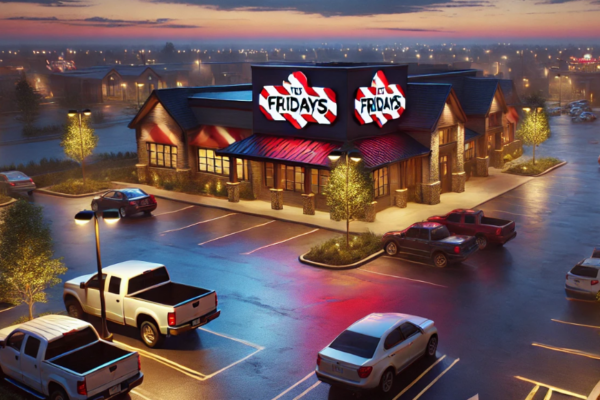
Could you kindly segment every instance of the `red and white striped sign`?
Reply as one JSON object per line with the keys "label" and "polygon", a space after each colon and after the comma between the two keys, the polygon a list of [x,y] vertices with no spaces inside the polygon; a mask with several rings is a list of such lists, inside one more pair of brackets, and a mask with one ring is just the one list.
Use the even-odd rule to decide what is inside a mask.
{"label": "red and white striped sign", "polygon": [[371,87],[359,87],[355,101],[355,116],[361,125],[371,123],[374,121],[381,127],[389,120],[400,118],[405,109],[406,100],[402,88],[396,84],[389,84],[386,77],[382,71],[378,71],[373,78]]}
{"label": "red and white striped sign", "polygon": [[259,95],[259,106],[261,111],[269,120],[280,121],[288,121],[297,129],[304,128],[309,122],[329,125],[336,119],[337,111],[336,95],[331,88],[312,87],[308,85],[306,76],[301,72],[297,71],[289,75],[289,82],[284,81],[282,86],[265,86]]}

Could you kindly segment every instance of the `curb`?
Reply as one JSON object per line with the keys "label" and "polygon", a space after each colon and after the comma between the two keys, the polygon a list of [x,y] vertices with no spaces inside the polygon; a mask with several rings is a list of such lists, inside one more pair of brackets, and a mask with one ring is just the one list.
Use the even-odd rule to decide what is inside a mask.
{"label": "curb", "polygon": [[567,161],[563,161],[563,162],[556,165],[537,175],[532,176],[535,177],[539,177],[544,175],[554,170],[567,164],[568,163]]}
{"label": "curb", "polygon": [[16,202],[18,200],[13,198],[9,201],[5,203],[0,204],[0,208],[6,207]]}
{"label": "curb", "polygon": [[352,264],[342,265],[333,265],[320,263],[305,259],[304,256],[309,253],[306,253],[299,256],[299,261],[304,264],[318,267],[327,269],[338,270],[350,269],[359,267],[367,263],[380,256],[384,253],[384,250],[381,250],[357,262]]}
{"label": "curb", "polygon": [[587,400],[596,400],[600,399],[600,382],[598,382],[588,397]]}
{"label": "curb", "polygon": [[91,193],[75,195],[68,194],[52,191],[48,189],[36,189],[35,192],[39,192],[42,193],[59,197],[74,198],[80,198],[98,195],[99,194],[106,193],[106,192],[111,189],[107,189],[100,191]]}

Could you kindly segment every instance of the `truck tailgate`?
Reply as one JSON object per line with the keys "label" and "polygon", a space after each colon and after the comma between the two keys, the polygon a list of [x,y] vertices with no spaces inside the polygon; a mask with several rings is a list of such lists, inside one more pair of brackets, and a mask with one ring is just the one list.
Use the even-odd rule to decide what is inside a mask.
{"label": "truck tailgate", "polygon": [[[138,357],[136,353],[130,353],[123,357],[92,371],[85,376],[88,396],[91,396],[98,393],[112,388],[116,385],[125,380],[132,377],[138,373]],[[116,393],[120,392],[122,388],[117,388]]]}
{"label": "truck tailgate", "polygon": [[216,293],[212,291],[198,298],[190,300],[191,301],[181,303],[175,306],[176,322],[177,325],[188,323],[207,314],[216,309]]}
{"label": "truck tailgate", "polygon": [[511,234],[515,229],[516,224],[514,223],[516,222],[510,222],[510,223],[502,227],[501,236],[507,236]]}

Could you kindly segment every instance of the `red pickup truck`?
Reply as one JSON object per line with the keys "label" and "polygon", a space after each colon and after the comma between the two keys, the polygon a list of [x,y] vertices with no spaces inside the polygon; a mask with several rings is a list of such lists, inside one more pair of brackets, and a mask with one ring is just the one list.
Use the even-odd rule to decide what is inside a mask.
{"label": "red pickup truck", "polygon": [[435,216],[428,218],[428,222],[436,222],[445,225],[449,230],[453,234],[475,236],[480,250],[483,250],[490,243],[502,245],[516,237],[515,222],[507,220],[485,217],[482,210],[456,209],[443,216]]}

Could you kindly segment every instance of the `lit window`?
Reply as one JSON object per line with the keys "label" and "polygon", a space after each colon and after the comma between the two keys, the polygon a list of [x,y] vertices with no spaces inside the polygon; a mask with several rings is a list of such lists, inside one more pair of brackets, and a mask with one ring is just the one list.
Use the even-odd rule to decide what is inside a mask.
{"label": "lit window", "polygon": [[274,164],[272,163],[265,163],[265,186],[269,188],[273,188],[274,186]]}
{"label": "lit window", "polygon": [[467,161],[472,160],[474,157],[474,150],[475,150],[473,141],[472,141],[465,143],[464,160]]}
{"label": "lit window", "polygon": [[388,170],[388,167],[384,167],[373,171],[374,186],[375,192],[375,197],[379,197],[384,196],[389,194]]}
{"label": "lit window", "polygon": [[150,166],[155,166],[175,169],[177,166],[177,147],[175,146],[146,142],[147,147],[148,157]]}
{"label": "lit window", "polygon": [[283,185],[283,190],[289,191],[304,192],[304,167],[284,165],[280,165],[281,178]]}
{"label": "lit window", "polygon": [[311,187],[312,193],[319,194],[323,194],[325,186],[328,184],[330,173],[331,172],[327,170],[323,170],[313,169],[311,171]]}
{"label": "lit window", "polygon": [[206,172],[215,174],[229,176],[229,158],[225,157],[217,156],[214,149],[198,148],[198,170],[201,172]]}

